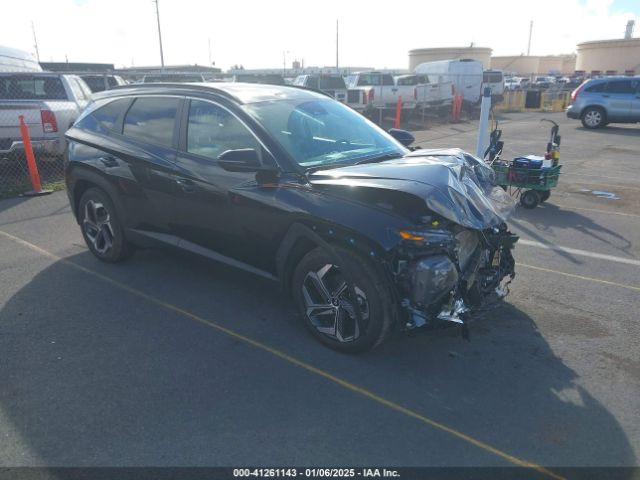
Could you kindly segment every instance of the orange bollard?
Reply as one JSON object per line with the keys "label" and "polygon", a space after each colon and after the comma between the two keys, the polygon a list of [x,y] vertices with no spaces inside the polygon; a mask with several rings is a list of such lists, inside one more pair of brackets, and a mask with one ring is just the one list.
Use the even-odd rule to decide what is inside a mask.
{"label": "orange bollard", "polygon": [[22,194],[28,196],[44,195],[52,192],[49,190],[42,190],[40,178],[31,143],[28,128],[21,114],[19,117],[20,126],[20,130],[23,142],[25,154],[31,182],[33,189],[32,191]]}
{"label": "orange bollard", "polygon": [[400,128],[401,120],[402,101],[402,97],[400,96],[399,95],[396,110],[396,114],[395,119],[394,128]]}

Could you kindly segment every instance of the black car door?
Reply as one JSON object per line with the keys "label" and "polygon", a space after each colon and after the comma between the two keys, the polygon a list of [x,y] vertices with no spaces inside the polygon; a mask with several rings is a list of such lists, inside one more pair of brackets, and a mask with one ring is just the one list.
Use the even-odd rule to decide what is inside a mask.
{"label": "black car door", "polygon": [[182,101],[182,97],[162,96],[140,96],[135,99],[124,115],[121,132],[118,136],[122,147],[119,157],[127,163],[132,176],[136,181],[130,186],[126,196],[126,205],[128,216],[134,220],[129,227],[138,232],[157,237],[171,233],[170,225],[176,189],[174,174],[176,170],[175,164],[176,148],[178,135],[176,118]]}
{"label": "black car door", "polygon": [[[182,245],[196,251],[201,246],[222,255],[253,264],[247,257],[247,252],[251,250],[237,215],[249,200],[241,192],[256,189],[256,172],[229,172],[220,167],[217,161],[218,156],[226,150],[251,148],[256,150],[264,163],[267,153],[250,129],[228,108],[212,101],[199,99],[186,100],[183,111],[180,146],[176,159],[178,172],[174,175],[178,189],[174,211],[173,229],[180,238],[186,240]],[[256,204],[256,212],[261,207]]]}

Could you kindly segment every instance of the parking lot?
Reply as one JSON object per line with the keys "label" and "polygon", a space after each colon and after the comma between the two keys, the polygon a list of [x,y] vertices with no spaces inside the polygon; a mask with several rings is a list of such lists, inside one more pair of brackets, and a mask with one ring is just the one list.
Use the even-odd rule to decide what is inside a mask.
{"label": "parking lot", "polygon": [[[63,191],[40,198],[0,200],[0,466],[212,466],[275,465],[532,466],[542,475],[554,476],[553,467],[636,466],[640,452],[640,327],[638,320],[640,288],[640,125],[618,125],[591,132],[560,114],[546,114],[561,124],[563,175],[548,201],[534,210],[518,209],[510,224],[522,239],[515,250],[517,275],[506,303],[472,324],[468,343],[455,327],[412,336],[398,334],[381,347],[365,355],[347,356],[328,350],[312,339],[276,283],[197,258],[156,250],[142,251],[122,265],[99,263],[86,248]],[[506,156],[544,153],[549,131],[541,113],[516,113],[501,117]],[[474,152],[477,132],[475,123],[462,123],[416,132],[417,144],[427,148],[458,147]]]}

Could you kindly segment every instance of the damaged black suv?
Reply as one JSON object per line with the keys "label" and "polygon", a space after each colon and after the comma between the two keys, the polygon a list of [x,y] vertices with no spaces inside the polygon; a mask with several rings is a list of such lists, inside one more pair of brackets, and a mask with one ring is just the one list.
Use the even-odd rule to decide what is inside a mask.
{"label": "damaged black suv", "polygon": [[69,141],[66,177],[70,202],[88,247],[102,261],[115,262],[125,259],[138,247],[165,245],[181,248],[277,281],[290,293],[307,327],[317,339],[331,348],[351,352],[366,350],[381,344],[394,328],[406,330],[446,320],[464,324],[473,311],[506,294],[506,285],[515,273],[511,251],[518,238],[509,232],[503,218],[511,204],[503,191],[492,184],[492,170],[474,157],[459,150],[408,150],[412,135],[400,130],[384,132],[355,111],[317,92],[291,87],[235,83],[219,84],[154,84],[120,88],[99,94],[66,135]]}

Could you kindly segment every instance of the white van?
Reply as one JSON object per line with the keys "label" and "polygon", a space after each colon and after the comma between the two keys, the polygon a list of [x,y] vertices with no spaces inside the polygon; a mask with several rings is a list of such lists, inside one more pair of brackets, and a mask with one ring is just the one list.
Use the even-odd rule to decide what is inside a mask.
{"label": "white van", "polygon": [[413,70],[417,74],[427,74],[431,78],[437,75],[439,83],[448,81],[452,82],[456,94],[462,94],[465,103],[476,104],[481,100],[483,79],[483,66],[481,62],[471,59],[458,59],[454,60],[446,60],[422,63]]}

